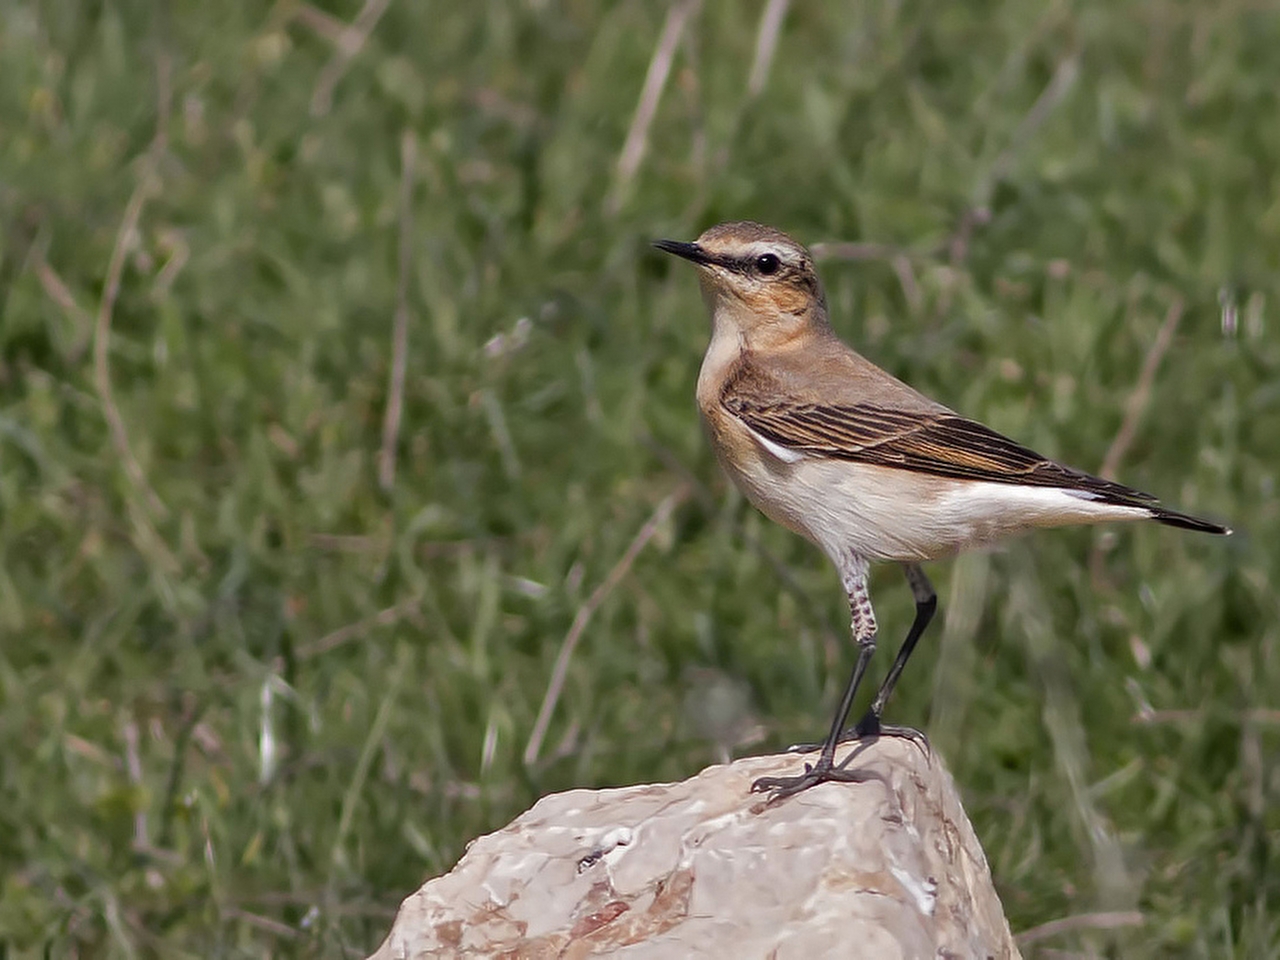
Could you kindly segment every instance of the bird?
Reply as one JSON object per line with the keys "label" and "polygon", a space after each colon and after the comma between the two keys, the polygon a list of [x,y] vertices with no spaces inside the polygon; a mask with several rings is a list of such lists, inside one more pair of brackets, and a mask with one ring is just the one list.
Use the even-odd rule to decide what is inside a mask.
{"label": "bird", "polygon": [[[840,339],[831,325],[825,295],[808,249],[781,231],[750,220],[713,225],[692,242],[656,239],[653,247],[693,263],[711,320],[711,336],[697,380],[696,404],[720,466],[749,501],[769,518],[816,544],[836,567],[848,600],[856,659],[817,760],[795,776],[759,778],[751,787],[774,802],[828,781],[859,782],[868,776],[835,760],[839,744],[887,735],[925,739],[917,730],[882,723],[882,713],[907,662],[937,610],[937,595],[921,565],[1037,528],[1142,520],[1213,534],[1230,534],[1226,526],[1164,506],[1152,495],[1049,459],[928,397],[870,362]],[[845,726],[877,643],[878,627],[868,588],[869,566],[884,562],[900,564],[913,595],[916,612],[906,637],[865,713],[854,727]]]}

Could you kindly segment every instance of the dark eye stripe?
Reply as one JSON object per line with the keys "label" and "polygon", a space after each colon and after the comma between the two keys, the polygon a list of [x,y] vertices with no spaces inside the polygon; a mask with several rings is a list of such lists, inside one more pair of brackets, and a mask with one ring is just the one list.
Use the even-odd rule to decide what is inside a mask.
{"label": "dark eye stripe", "polygon": [[[774,254],[768,253],[766,254],[735,258],[722,264],[739,273],[753,275],[777,276],[785,272],[794,271],[793,267]],[[767,258],[772,262],[773,266],[771,270],[762,268],[761,262]]]}

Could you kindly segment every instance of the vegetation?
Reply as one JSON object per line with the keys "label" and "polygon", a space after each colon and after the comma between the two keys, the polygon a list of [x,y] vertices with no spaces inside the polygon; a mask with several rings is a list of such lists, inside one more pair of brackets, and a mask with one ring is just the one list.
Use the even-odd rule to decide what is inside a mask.
{"label": "vegetation", "polygon": [[[1250,0],[932,4],[471,2],[89,3],[6,3],[0,36],[0,752],[0,955],[69,957],[360,956],[383,937],[399,900],[547,791],[688,777],[726,752],[762,751],[821,734],[851,658],[838,580],[818,551],[759,516],[718,475],[691,402],[707,326],[691,271],[648,248],[652,237],[690,238],[719,219],[759,218],[818,247],[836,328],[877,362],[952,406],[1071,464],[1097,469],[1238,528],[1229,541],[1152,527],[1054,532],[931,568],[943,610],[899,688],[889,719],[925,727],[961,788],[1016,932],[1069,916],[1067,931],[1036,930],[1027,955],[1264,957],[1280,953],[1280,598],[1280,338],[1280,15]],[[886,648],[895,646],[913,611],[899,572],[885,568],[873,583]],[[544,734],[529,744],[570,628],[576,639]],[[786,9],[771,53],[767,10]]]}

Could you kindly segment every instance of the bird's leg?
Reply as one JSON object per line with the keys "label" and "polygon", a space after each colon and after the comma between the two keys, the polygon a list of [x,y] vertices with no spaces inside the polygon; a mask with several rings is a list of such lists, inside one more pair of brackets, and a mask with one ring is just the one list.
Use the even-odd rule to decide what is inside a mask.
{"label": "bird's leg", "polygon": [[816,764],[806,765],[805,773],[790,777],[765,777],[757,779],[752,785],[752,792],[771,791],[770,802],[794,795],[819,783],[830,781],[861,782],[870,775],[857,771],[849,771],[835,765],[835,752],[856,695],[875,649],[877,626],[867,586],[867,568],[865,563],[857,560],[850,563],[851,570],[842,572],[850,606],[852,634],[858,648],[858,656]]}
{"label": "bird's leg", "polygon": [[867,712],[843,739],[865,739],[884,735],[905,737],[927,745],[924,733],[909,727],[881,725],[881,717],[886,704],[915,646],[934,615],[937,607],[937,594],[919,564],[909,563],[902,566],[912,590],[916,606],[916,615],[911,627],[875,697]]}

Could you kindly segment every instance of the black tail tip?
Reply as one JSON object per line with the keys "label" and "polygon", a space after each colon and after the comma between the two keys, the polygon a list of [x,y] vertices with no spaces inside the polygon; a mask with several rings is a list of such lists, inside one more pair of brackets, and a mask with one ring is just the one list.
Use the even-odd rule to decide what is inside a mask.
{"label": "black tail tip", "polygon": [[1197,517],[1158,507],[1152,509],[1152,517],[1160,523],[1174,527],[1217,535],[1230,535],[1234,532],[1231,528]]}

